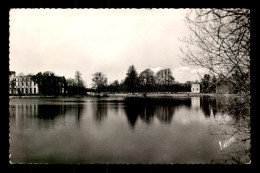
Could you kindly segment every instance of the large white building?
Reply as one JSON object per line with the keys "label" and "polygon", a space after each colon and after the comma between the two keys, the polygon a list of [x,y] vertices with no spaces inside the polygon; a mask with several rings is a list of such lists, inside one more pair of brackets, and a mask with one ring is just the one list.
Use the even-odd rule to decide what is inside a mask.
{"label": "large white building", "polygon": [[191,92],[194,93],[200,93],[200,84],[197,82],[196,82],[192,84],[191,87]]}
{"label": "large white building", "polygon": [[38,86],[30,77],[26,76],[17,76],[19,77],[15,77],[16,86],[15,84],[16,95],[17,94],[19,94],[19,89],[22,94],[38,94],[39,90],[38,92]]}
{"label": "large white building", "polygon": [[38,94],[39,92],[38,85],[32,80],[30,76],[15,76],[15,72],[11,72],[9,76],[9,94]]}

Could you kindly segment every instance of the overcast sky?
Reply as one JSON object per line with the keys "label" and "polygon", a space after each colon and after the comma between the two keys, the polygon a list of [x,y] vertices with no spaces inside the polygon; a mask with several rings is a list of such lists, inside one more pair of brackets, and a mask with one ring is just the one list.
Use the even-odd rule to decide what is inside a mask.
{"label": "overcast sky", "polygon": [[17,75],[22,72],[25,74],[31,73],[35,74],[39,72],[51,71],[60,76],[64,76],[67,78],[74,78],[75,71],[81,71],[83,79],[88,87],[92,85],[91,76],[96,72],[103,72],[108,78],[108,83],[118,80],[120,81],[125,78],[129,66],[134,65],[139,73],[145,69],[149,68],[157,72],[159,69],[170,68],[176,81],[181,82],[200,80],[196,72],[203,74],[204,70],[197,67],[182,66],[182,55],[180,48],[184,44],[178,39],[189,34],[187,27],[184,22],[184,17],[187,11],[183,9],[106,9],[85,9],[79,10],[65,9],[12,9],[10,12],[10,70],[15,71]]}

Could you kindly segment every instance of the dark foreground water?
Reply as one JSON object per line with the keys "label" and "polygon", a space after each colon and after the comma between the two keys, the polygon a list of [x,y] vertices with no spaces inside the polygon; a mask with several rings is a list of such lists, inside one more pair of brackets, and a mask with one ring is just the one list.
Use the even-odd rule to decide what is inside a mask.
{"label": "dark foreground water", "polygon": [[248,137],[241,133],[238,133],[235,125],[239,123],[235,115],[230,115],[219,111],[219,107],[220,103],[215,99],[195,97],[183,99],[163,98],[137,98],[109,97],[107,98],[79,98],[46,99],[40,98],[30,99],[16,98],[10,99],[10,162],[13,163],[236,163],[240,162],[245,163],[251,162],[249,157],[250,141],[242,141],[242,138]]}

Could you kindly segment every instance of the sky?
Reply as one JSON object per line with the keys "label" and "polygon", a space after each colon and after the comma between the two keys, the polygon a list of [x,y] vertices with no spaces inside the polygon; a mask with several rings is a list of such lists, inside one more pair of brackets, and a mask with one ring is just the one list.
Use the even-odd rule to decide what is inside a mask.
{"label": "sky", "polygon": [[185,44],[179,40],[190,34],[184,21],[187,9],[11,9],[9,20],[10,27],[9,46],[10,70],[16,72],[16,75],[20,73],[27,74],[36,74],[39,72],[51,71],[60,76],[64,76],[67,78],[74,78],[75,71],[80,71],[87,87],[92,86],[92,75],[96,72],[102,72],[107,76],[109,84],[115,80],[122,81],[125,77],[129,66],[134,65],[138,73],[148,68],[152,69],[156,73],[159,69],[170,68],[176,81],[182,82],[200,80],[198,73],[202,74],[206,72],[203,68],[193,67],[183,64],[182,59],[183,55],[179,49]]}

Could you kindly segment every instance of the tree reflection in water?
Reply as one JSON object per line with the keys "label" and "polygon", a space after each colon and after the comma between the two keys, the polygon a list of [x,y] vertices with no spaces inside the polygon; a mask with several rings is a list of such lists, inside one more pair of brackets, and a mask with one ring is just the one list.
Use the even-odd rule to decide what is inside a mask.
{"label": "tree reflection in water", "polygon": [[[19,100],[10,105],[10,117],[13,128],[11,132],[17,135],[21,132],[27,133],[25,129],[48,130],[62,127],[61,129],[74,129],[75,125],[79,125],[84,113],[84,119],[90,116],[96,121],[98,126],[102,122],[104,129],[110,128],[109,124],[119,124],[120,135],[124,136],[123,130],[121,134],[120,128],[127,130],[136,128],[137,120],[148,124],[156,120],[160,122],[159,126],[150,128],[153,129],[164,125],[170,128],[181,127],[188,129],[192,127],[202,128],[199,123],[201,119],[206,124],[205,129],[205,136],[214,139],[214,154],[218,155],[212,158],[212,163],[249,163],[251,155],[250,152],[250,143],[251,139],[250,132],[250,112],[243,109],[245,106],[241,105],[239,99],[234,98],[233,101],[226,97],[220,98],[198,97],[182,98],[157,98],[143,97],[115,98],[111,97],[109,98],[93,99],[84,103],[60,100],[61,104],[54,101],[47,102],[41,101],[41,104],[33,100],[23,100],[23,103]],[[233,138],[235,141],[227,147],[215,151],[219,145],[219,140],[222,143]],[[190,123],[184,124],[178,123],[180,119],[190,121]],[[92,106],[89,111],[84,111],[84,107]],[[93,123],[93,127],[91,123],[89,128],[93,128],[97,124]],[[144,132],[150,134],[152,132],[149,130]],[[106,126],[104,120],[109,120]],[[172,136],[171,131],[166,134]],[[161,135],[161,131],[155,132]],[[82,134],[86,135],[84,129]],[[76,132],[81,132],[79,128]],[[23,144],[27,145],[26,140]],[[86,123],[85,120],[80,123]],[[18,137],[19,141],[23,139]],[[192,132],[196,132],[195,130],[192,129]],[[123,118],[118,116],[117,115],[123,116]],[[64,125],[69,125],[64,128]],[[181,133],[176,131],[176,134]],[[17,144],[13,142],[14,146]],[[111,137],[109,133],[109,138]]]}
{"label": "tree reflection in water", "polygon": [[66,109],[64,105],[37,105],[38,107],[38,115],[37,113],[38,118],[46,120],[53,120],[55,117],[60,116],[61,116],[65,115]]}
{"label": "tree reflection in water", "polygon": [[93,115],[97,123],[101,123],[104,119],[106,116],[107,118],[108,108],[108,104],[107,106],[108,102],[107,101],[101,100],[98,99],[95,104],[94,102],[92,105],[92,107]]}
{"label": "tree reflection in water", "polygon": [[200,97],[200,107],[204,114],[206,118],[209,118],[211,114],[211,110],[212,112],[214,116],[214,118],[217,113],[217,103],[216,99],[208,96],[203,96],[205,97]]}
{"label": "tree reflection in water", "polygon": [[175,111],[179,106],[185,106],[189,108],[191,107],[191,103],[190,99],[182,99],[162,98],[134,98],[129,97],[124,100],[125,107],[124,105],[124,107],[127,118],[129,123],[133,129],[137,121],[138,117],[144,122],[149,124],[155,118],[153,117],[157,117],[159,121],[163,123],[170,124],[171,121]]}
{"label": "tree reflection in water", "polygon": [[[41,128],[53,128],[56,121],[59,117],[65,117],[67,113],[70,115],[75,115],[76,121],[79,127],[80,117],[82,116],[84,107],[83,105],[78,103],[76,104],[71,104],[65,105],[67,104],[36,104],[32,102],[32,103],[18,105],[12,106],[13,110],[15,113],[18,124],[19,122],[18,128],[22,129],[30,125],[27,123],[31,123],[35,122],[37,123],[37,127]],[[36,121],[29,121],[33,119]]]}

